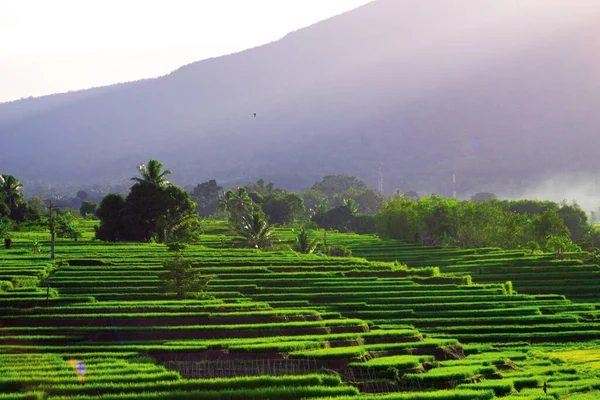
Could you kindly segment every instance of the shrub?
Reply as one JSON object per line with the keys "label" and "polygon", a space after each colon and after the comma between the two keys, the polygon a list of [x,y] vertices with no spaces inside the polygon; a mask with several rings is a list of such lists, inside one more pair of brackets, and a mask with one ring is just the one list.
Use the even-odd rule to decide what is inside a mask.
{"label": "shrub", "polygon": [[167,293],[175,293],[177,300],[181,300],[187,297],[195,297],[205,290],[211,277],[202,277],[199,272],[192,269],[191,262],[184,260],[178,255],[171,263],[164,264],[164,271],[159,273],[160,285],[162,290]]}
{"label": "shrub", "polygon": [[10,228],[11,224],[10,220],[8,218],[0,217],[0,235],[4,235]]}
{"label": "shrub", "polygon": [[81,204],[80,208],[79,210],[82,217],[87,218],[94,217],[98,206],[94,203],[90,201],[84,200]]}
{"label": "shrub", "polygon": [[304,254],[312,254],[318,245],[318,238],[311,238],[309,234],[304,227],[296,236],[295,251]]}
{"label": "shrub", "polygon": [[337,246],[329,246],[326,251],[326,252],[329,256],[344,257],[350,257],[352,256],[352,252],[344,246],[340,245],[335,245]]}
{"label": "shrub", "polygon": [[13,283],[9,281],[0,280],[0,292],[9,291],[13,290]]}
{"label": "shrub", "polygon": [[533,240],[527,242],[526,247],[530,250],[532,255],[537,251],[541,250],[540,249],[540,246],[538,242]]}

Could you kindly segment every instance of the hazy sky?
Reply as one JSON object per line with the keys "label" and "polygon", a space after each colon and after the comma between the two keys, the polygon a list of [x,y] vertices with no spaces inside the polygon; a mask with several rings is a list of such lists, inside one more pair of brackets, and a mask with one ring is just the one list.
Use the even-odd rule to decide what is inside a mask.
{"label": "hazy sky", "polygon": [[26,97],[86,88],[162,75],[190,62],[234,52],[277,40],[287,33],[360,6],[370,0],[118,0],[0,0],[0,102]]}

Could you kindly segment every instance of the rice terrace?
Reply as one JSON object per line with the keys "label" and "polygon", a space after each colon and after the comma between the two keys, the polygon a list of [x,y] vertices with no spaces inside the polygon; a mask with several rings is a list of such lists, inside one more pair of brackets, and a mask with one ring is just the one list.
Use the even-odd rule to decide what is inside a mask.
{"label": "rice terrace", "polygon": [[0,0],[0,400],[494,400],[600,400],[600,156],[600,0],[103,0]]}
{"label": "rice terrace", "polygon": [[[1,399],[318,399],[593,399],[600,394],[600,301],[599,296],[600,269],[592,242],[597,233],[579,206],[535,201],[459,200],[432,195],[413,200],[400,193],[386,199],[367,187],[363,192],[377,195],[382,203],[376,215],[358,213],[357,179],[343,175],[326,177],[311,190],[337,184],[348,196],[338,206],[323,207],[307,218],[305,207],[278,209],[274,203],[301,204],[310,197],[281,190],[260,181],[232,190],[214,192],[212,200],[218,203],[212,218],[198,219],[200,188],[191,194],[168,182],[162,164],[153,159],[141,166],[127,197],[111,193],[89,211],[90,200],[81,201],[80,212],[58,208],[37,210],[35,201],[24,202],[16,177],[4,174],[4,245],[0,260]],[[500,245],[508,240],[528,242],[505,250]],[[530,239],[536,235],[550,238],[542,246]],[[581,215],[586,225],[572,225],[574,215]],[[461,245],[475,239],[482,247]],[[351,233],[375,227],[376,233]],[[266,221],[284,218],[276,227]],[[531,213],[517,213],[519,207],[528,209]],[[510,230],[511,220],[522,221]]]}

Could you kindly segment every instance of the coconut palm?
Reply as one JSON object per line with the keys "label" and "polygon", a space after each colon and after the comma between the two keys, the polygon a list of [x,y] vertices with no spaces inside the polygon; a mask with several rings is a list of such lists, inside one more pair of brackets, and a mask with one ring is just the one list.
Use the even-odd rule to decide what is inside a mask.
{"label": "coconut palm", "polygon": [[0,176],[0,185],[5,204],[11,209],[15,207],[18,203],[22,202],[23,198],[19,191],[23,186],[13,175],[5,174]]}
{"label": "coconut palm", "polygon": [[304,254],[310,254],[314,252],[319,243],[319,239],[315,237],[311,241],[310,235],[307,233],[305,228],[302,228],[299,233],[296,237],[296,243],[295,248],[297,252]]}
{"label": "coconut palm", "polygon": [[153,186],[160,187],[167,185],[171,183],[164,177],[173,173],[169,170],[162,171],[163,165],[162,163],[155,159],[150,159],[147,165],[143,164],[143,163],[138,167],[141,177],[132,177],[131,180],[144,184],[149,184]]}
{"label": "coconut palm", "polygon": [[353,215],[357,214],[359,205],[358,204],[354,199],[350,198],[344,198],[343,201],[343,206],[349,209],[352,215]]}
{"label": "coconut palm", "polygon": [[244,187],[240,187],[237,191],[229,190],[226,191],[218,204],[221,209],[229,214],[229,222],[233,225],[234,229],[238,229],[239,226],[243,224],[244,220],[256,210],[256,205],[255,205]]}
{"label": "coconut palm", "polygon": [[247,216],[242,222],[237,231],[238,235],[241,236],[249,247],[258,248],[264,248],[269,246],[273,239],[271,230],[263,214],[259,210]]}

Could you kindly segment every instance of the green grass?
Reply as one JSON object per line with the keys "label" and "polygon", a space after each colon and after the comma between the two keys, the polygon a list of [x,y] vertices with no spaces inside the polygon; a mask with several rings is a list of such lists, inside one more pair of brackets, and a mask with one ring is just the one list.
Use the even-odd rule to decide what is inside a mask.
{"label": "green grass", "polygon": [[[33,255],[27,250],[32,237],[41,237],[47,247],[48,234],[15,232],[15,249],[1,253],[0,279],[13,282],[0,295],[0,341],[0,383],[4,393],[41,388],[54,398],[290,398],[470,399],[488,399],[510,393],[507,398],[534,398],[541,382],[547,380],[555,395],[572,396],[583,390],[595,390],[596,358],[565,354],[561,362],[558,352],[574,352],[577,345],[594,343],[600,315],[593,300],[572,304],[563,294],[586,296],[600,270],[597,266],[573,261],[558,261],[546,256],[528,257],[524,251],[501,251],[497,249],[463,249],[410,245],[369,235],[327,234],[331,243],[345,244],[363,258],[344,258],[233,248],[222,223],[208,223],[212,232],[203,237],[200,245],[190,245],[184,254],[198,270],[213,277],[205,299],[178,301],[159,290],[157,275],[162,263],[172,257],[164,245],[144,243],[103,243],[89,240],[93,231],[91,222],[82,241],[58,240],[57,251],[61,264],[51,280],[50,308],[45,306],[45,287],[24,288],[35,279],[40,283],[52,267],[47,254]],[[272,357],[313,366],[315,370],[345,368],[348,361],[354,372],[385,374],[388,369],[411,370],[401,382],[419,382],[423,391],[398,393],[377,397],[341,384],[338,377],[291,376],[256,377],[215,380],[182,380],[176,372],[166,371],[146,355],[165,361],[185,359],[260,360]],[[67,360],[78,358],[86,365],[86,384],[80,384]],[[459,338],[469,356],[463,360],[444,360],[460,355]],[[571,288],[547,292],[560,282],[571,282]],[[504,282],[512,280],[518,293],[508,294]],[[550,345],[550,341],[575,340],[581,342]],[[455,390],[435,390],[436,386],[451,387],[464,384]],[[134,361],[140,353],[148,359],[147,364]],[[290,230],[278,229],[277,233],[290,239]],[[422,363],[431,371],[417,374]],[[529,289],[536,295],[524,294],[520,287]],[[405,260],[406,266],[387,261]],[[369,383],[358,378],[357,386]]]}

